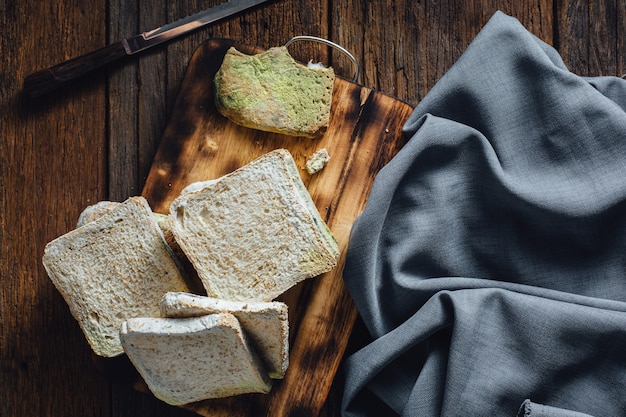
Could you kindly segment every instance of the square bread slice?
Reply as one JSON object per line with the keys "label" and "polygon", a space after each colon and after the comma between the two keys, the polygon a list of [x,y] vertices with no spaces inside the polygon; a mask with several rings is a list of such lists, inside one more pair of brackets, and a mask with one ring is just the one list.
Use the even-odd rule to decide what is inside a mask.
{"label": "square bread slice", "polygon": [[144,379],[152,393],[161,400],[171,405],[181,405],[207,399],[227,397],[247,393],[268,393],[271,388],[271,381],[267,376],[255,352],[249,345],[238,321],[232,314],[224,313],[191,318],[133,318],[122,324],[120,331],[120,336],[125,352]]}
{"label": "square bread slice", "polygon": [[328,271],[336,266],[339,255],[337,242],[322,218],[303,183],[291,154],[287,150],[278,149],[264,155],[196,191],[183,193],[172,202],[169,215],[170,226],[176,240],[197,271],[209,297],[236,301],[270,301],[299,282]]}
{"label": "square bread slice", "polygon": [[177,292],[166,293],[160,303],[161,314],[163,317],[176,318],[197,317],[209,314],[226,313],[233,314],[238,320],[251,343],[254,347],[270,377],[274,379],[283,379],[288,366],[289,352],[289,333],[288,308],[285,303],[275,301],[271,302],[252,302],[230,301],[187,293]]}
{"label": "square bread slice", "polygon": [[129,317],[160,317],[159,301],[167,291],[189,291],[178,262],[164,239],[147,202],[143,197],[132,197],[96,219],[55,239],[46,245],[42,260],[44,266],[51,280],[62,295],[80,326],[94,352],[99,356],[110,357],[124,353],[119,338],[119,327]]}
{"label": "square bread slice", "polygon": [[[100,201],[85,208],[80,215],[76,227],[81,227],[88,223],[97,219],[108,213],[114,208],[120,205],[122,203],[110,201]],[[169,223],[167,220],[167,215],[153,212],[152,214],[154,217],[164,236],[166,243],[168,244],[179,260],[183,261],[186,259],[175,240],[169,228]]]}

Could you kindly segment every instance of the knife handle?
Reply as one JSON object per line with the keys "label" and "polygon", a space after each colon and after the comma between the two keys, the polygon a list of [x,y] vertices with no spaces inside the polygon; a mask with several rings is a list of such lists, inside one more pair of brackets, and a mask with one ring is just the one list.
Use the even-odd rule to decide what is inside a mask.
{"label": "knife handle", "polygon": [[122,40],[86,54],[55,65],[47,69],[36,72],[25,77],[23,87],[24,91],[31,97],[38,97],[55,90],[68,82],[77,78],[89,72],[128,55],[127,49],[128,45],[126,40]]}

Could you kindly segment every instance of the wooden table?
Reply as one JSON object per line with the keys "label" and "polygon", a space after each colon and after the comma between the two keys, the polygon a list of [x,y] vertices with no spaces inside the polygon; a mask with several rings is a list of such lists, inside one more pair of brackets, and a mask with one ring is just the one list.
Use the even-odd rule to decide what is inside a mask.
{"label": "wooden table", "polygon": [[[621,75],[626,73],[626,0],[455,1],[377,0],[278,0],[98,72],[39,100],[28,100],[20,92],[25,75],[213,5],[221,0],[154,0],[142,2],[127,0],[90,0],[72,1],[4,0],[0,2],[0,208],[0,416],[186,416],[194,414],[171,406],[108,379],[95,369],[91,352],[62,298],[50,282],[40,262],[44,244],[73,227],[82,208],[100,200],[121,200],[141,192],[188,62],[194,50],[209,37],[224,37],[264,48],[283,44],[294,35],[306,34],[330,39],[349,49],[361,63],[361,84],[415,105],[456,60],[490,16],[499,9],[519,19],[535,35],[558,48],[568,68],[581,75]],[[307,44],[291,52],[304,62],[313,56],[333,65],[338,73],[351,78],[351,63],[339,55],[315,44]],[[342,387],[341,372],[330,391],[321,415],[338,417]],[[357,322],[353,335],[356,347],[363,331]]]}

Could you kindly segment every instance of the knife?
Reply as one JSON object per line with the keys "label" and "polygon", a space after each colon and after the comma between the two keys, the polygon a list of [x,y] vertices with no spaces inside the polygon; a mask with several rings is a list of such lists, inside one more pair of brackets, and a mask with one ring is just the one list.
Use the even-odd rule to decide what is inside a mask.
{"label": "knife", "polygon": [[23,90],[31,97],[37,97],[53,91],[68,82],[89,72],[126,56],[133,55],[182,35],[240,12],[265,2],[269,0],[230,0],[226,2],[160,27],[122,40],[81,56],[69,60],[29,75],[24,80]]}

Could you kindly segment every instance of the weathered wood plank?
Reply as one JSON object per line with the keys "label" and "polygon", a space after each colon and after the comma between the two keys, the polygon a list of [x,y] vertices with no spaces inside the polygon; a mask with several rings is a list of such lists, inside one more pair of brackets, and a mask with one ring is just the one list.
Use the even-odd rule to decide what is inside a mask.
{"label": "weathered wood plank", "polygon": [[556,12],[558,24],[556,30],[559,41],[559,50],[566,64],[571,71],[578,74],[591,76],[608,75],[622,76],[625,66],[625,57],[624,30],[625,26],[626,2],[619,0],[590,1],[584,0],[559,1]]}
{"label": "weathered wood plank", "polygon": [[[160,47],[138,60],[138,72],[137,76],[138,92],[137,106],[138,122],[138,176],[137,193],[143,187],[167,121],[167,80],[165,76],[166,72],[167,56],[166,47]],[[139,31],[149,30],[161,26],[170,20],[167,14],[167,2],[163,0],[154,0],[149,2],[139,2]]]}
{"label": "weathered wood plank", "polygon": [[[531,2],[499,1],[449,1],[439,2],[417,1],[389,1],[369,2],[355,0],[338,3],[332,10],[332,38],[355,54],[362,67],[361,82],[366,86],[393,95],[415,106],[458,58],[490,17],[499,9],[517,18],[532,32],[548,43],[552,43],[552,1],[540,0]],[[344,72],[350,72],[349,63],[339,62],[337,66]]]}
{"label": "weathered wood plank", "polygon": [[[103,160],[105,136],[104,89],[82,80],[52,96],[31,102],[21,95],[22,80],[27,74],[47,67],[77,54],[85,53],[101,45],[106,31],[103,1],[92,1],[93,10],[88,11],[84,2],[0,2],[0,51],[3,58],[0,73],[0,277],[2,283],[0,293],[0,415],[63,415],[68,416],[107,415],[110,407],[106,382],[96,374],[83,372],[91,367],[90,350],[63,300],[43,270],[41,259],[44,245],[50,240],[72,228],[83,206],[104,196],[106,166]],[[82,395],[76,395],[76,386],[81,388]],[[92,78],[103,80],[102,72]]]}
{"label": "weathered wood plank", "polygon": [[[108,81],[108,140],[109,182],[108,199],[115,201],[123,201],[126,197],[138,194],[139,180],[138,168],[139,152],[138,121],[139,115],[137,110],[138,90],[138,64],[136,59],[130,58],[110,69]],[[110,0],[109,5],[109,37],[106,43],[112,43],[138,33],[138,8],[135,2]]]}

